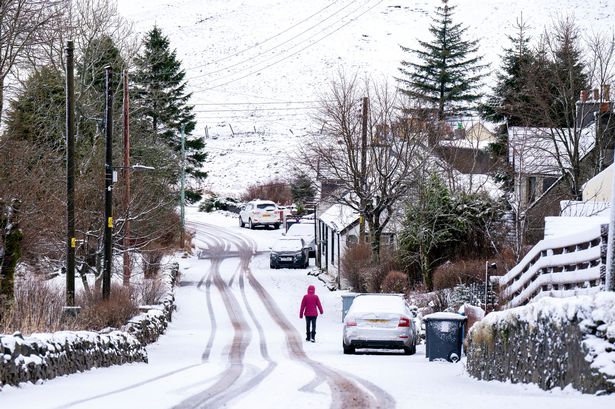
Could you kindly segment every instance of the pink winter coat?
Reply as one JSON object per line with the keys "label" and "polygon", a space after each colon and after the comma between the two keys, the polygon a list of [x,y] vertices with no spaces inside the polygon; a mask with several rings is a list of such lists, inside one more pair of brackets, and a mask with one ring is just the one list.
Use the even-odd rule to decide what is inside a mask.
{"label": "pink winter coat", "polygon": [[304,315],[308,317],[318,316],[317,308],[320,312],[320,314],[323,314],[323,309],[320,302],[319,297],[315,293],[315,287],[312,285],[310,285],[307,290],[307,294],[304,295],[301,303],[300,312],[300,318],[303,318]]}

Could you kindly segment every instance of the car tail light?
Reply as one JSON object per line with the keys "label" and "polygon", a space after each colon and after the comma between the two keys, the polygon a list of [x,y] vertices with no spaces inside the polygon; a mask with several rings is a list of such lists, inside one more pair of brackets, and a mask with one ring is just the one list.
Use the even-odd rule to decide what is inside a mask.
{"label": "car tail light", "polygon": [[410,327],[410,319],[405,317],[400,317],[399,324],[398,322],[398,327]]}
{"label": "car tail light", "polygon": [[357,326],[357,325],[356,321],[352,318],[351,318],[347,320],[345,324],[347,328],[348,327],[352,327]]}

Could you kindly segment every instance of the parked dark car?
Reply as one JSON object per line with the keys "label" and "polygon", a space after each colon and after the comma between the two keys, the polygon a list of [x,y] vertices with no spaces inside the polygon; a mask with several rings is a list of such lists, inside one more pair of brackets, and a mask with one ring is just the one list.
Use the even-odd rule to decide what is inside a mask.
{"label": "parked dark car", "polygon": [[301,268],[307,268],[309,265],[309,246],[308,248],[302,238],[284,237],[277,240],[271,248],[270,259],[270,268],[275,269],[282,267]]}

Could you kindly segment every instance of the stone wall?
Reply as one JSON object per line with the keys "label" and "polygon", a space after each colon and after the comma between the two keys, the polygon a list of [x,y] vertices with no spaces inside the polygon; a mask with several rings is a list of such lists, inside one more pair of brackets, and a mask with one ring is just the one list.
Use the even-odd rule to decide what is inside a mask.
{"label": "stone wall", "polygon": [[472,327],[466,341],[467,369],[470,375],[483,380],[497,380],[518,383],[534,383],[544,389],[561,388],[571,385],[576,389],[586,393],[615,393],[615,293],[603,292],[594,296],[576,297],[561,299],[545,298],[529,305],[487,315],[484,319]]}
{"label": "stone wall", "polygon": [[148,343],[154,342],[166,329],[175,308],[173,289],[179,267],[176,263],[163,272],[163,283],[165,287],[165,293],[160,302],[155,305],[141,307],[143,313],[131,319],[121,330],[109,329],[97,332],[85,331],[69,331],[35,334],[25,337],[18,333],[11,335],[0,335],[0,387],[5,384],[16,385],[22,382],[32,382],[87,370],[96,367],[105,367],[133,362],[147,362],[147,353],[145,347]]}

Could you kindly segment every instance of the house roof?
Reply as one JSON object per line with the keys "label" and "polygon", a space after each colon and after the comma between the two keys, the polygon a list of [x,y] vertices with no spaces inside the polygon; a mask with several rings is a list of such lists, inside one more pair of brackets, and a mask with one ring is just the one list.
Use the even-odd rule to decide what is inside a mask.
{"label": "house roof", "polygon": [[[509,161],[514,167],[515,172],[521,171],[527,174],[550,175],[560,175],[561,171],[556,152],[567,152],[562,139],[573,132],[572,129],[568,129],[517,127],[510,127],[508,133]],[[595,138],[595,123],[582,129],[579,134],[579,157],[582,158],[593,149]],[[561,155],[560,159],[564,167],[570,167],[569,155]],[[557,143],[553,139],[553,135],[556,135]],[[558,149],[555,149],[555,142]]]}
{"label": "house roof", "polygon": [[320,215],[319,219],[328,226],[337,232],[341,233],[358,222],[360,216],[358,212],[347,205],[337,203],[328,208],[325,212]]}

